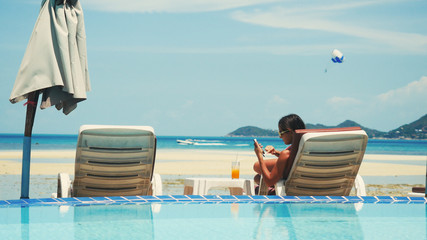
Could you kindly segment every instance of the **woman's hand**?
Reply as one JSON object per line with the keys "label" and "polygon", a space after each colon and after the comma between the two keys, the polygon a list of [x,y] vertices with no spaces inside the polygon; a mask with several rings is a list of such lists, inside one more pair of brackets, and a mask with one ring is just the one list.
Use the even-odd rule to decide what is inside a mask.
{"label": "woman's hand", "polygon": [[276,152],[274,147],[270,145],[269,145],[265,147],[265,150],[266,152],[274,155]]}
{"label": "woman's hand", "polygon": [[278,157],[280,154],[280,152],[276,150],[273,146],[269,145],[265,147],[265,151],[269,153],[270,154],[274,155]]}
{"label": "woman's hand", "polygon": [[261,155],[262,157],[263,152],[264,152],[262,148],[263,146],[260,144],[256,142],[254,142],[254,151],[257,156]]}

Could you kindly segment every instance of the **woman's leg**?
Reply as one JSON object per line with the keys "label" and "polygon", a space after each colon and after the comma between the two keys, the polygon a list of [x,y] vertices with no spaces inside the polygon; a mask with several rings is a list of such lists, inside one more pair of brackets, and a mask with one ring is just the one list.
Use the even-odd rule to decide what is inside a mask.
{"label": "woman's leg", "polygon": [[[263,161],[267,164],[266,165],[268,170],[271,171],[276,163],[277,161],[277,159],[268,159]],[[259,161],[255,162],[253,168],[256,173],[261,174],[262,174],[261,168],[259,162],[257,162]]]}
{"label": "woman's leg", "polygon": [[[258,161],[256,163],[255,161],[253,168],[256,173],[257,173],[254,178],[254,182],[257,184],[261,183],[260,182],[260,178],[262,174],[261,168]],[[264,160],[267,166],[267,168],[270,172],[272,170],[277,161],[277,159],[267,159],[269,160]]]}

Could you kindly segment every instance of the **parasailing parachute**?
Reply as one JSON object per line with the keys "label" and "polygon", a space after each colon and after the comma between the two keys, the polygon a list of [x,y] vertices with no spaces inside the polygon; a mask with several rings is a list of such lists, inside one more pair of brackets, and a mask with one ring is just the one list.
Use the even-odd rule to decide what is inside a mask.
{"label": "parasailing parachute", "polygon": [[344,57],[342,53],[339,50],[335,49],[332,52],[332,59],[331,57],[332,62],[337,63],[342,63],[344,61]]}

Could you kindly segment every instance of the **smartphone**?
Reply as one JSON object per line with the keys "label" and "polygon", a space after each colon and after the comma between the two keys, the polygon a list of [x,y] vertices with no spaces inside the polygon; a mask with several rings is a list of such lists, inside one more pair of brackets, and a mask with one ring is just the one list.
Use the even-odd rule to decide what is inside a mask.
{"label": "smartphone", "polygon": [[[254,143],[256,143],[259,147],[259,142],[258,144],[257,139],[253,139]],[[262,153],[265,158],[265,153],[263,149],[262,148]]]}

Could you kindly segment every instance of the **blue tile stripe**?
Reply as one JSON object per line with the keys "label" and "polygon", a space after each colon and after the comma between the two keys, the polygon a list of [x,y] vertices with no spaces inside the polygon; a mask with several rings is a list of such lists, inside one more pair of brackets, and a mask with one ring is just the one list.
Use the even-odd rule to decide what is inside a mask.
{"label": "blue tile stripe", "polygon": [[32,199],[10,200],[0,200],[0,207],[13,207],[66,205],[71,206],[94,205],[123,204],[158,203],[187,203],[191,202],[198,203],[229,203],[233,202],[242,203],[369,203],[392,204],[398,203],[409,204],[427,204],[427,198],[419,197],[403,197],[381,196],[295,196],[266,196],[226,195],[163,195],[159,196],[128,196],[106,197],[90,197],[68,198],[50,198]]}

